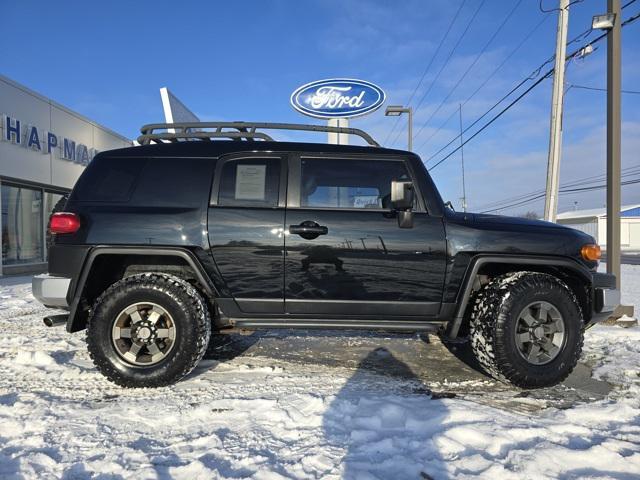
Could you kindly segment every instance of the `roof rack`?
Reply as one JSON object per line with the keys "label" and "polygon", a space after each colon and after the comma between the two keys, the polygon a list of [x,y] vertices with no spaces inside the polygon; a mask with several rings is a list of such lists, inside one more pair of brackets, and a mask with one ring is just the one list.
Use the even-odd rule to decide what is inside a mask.
{"label": "roof rack", "polygon": [[361,137],[370,145],[377,147],[381,146],[368,134],[361,129],[306,124],[237,122],[180,122],[176,123],[164,123],[144,125],[141,129],[141,134],[138,138],[138,142],[142,145],[165,143],[172,143],[191,140],[206,141],[223,138],[239,141],[253,141],[257,140],[268,141],[275,141],[272,137],[265,133],[256,131],[257,129],[274,130],[286,130],[324,132],[355,135]]}

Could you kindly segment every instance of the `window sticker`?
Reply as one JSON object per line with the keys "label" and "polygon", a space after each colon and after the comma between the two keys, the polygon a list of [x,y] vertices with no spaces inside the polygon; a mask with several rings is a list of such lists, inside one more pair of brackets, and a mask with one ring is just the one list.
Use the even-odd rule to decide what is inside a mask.
{"label": "window sticker", "polygon": [[266,170],[266,165],[238,165],[236,172],[235,200],[254,200],[265,201]]}
{"label": "window sticker", "polygon": [[353,208],[380,208],[379,196],[375,195],[355,195],[353,198]]}

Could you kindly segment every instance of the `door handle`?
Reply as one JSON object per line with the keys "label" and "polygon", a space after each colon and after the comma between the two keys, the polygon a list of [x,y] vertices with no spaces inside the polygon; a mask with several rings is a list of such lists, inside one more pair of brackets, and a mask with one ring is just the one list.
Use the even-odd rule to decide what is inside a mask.
{"label": "door handle", "polygon": [[289,233],[299,235],[303,238],[308,239],[313,239],[319,236],[328,234],[328,229],[326,226],[322,226],[312,221],[305,221],[298,225],[289,225]]}

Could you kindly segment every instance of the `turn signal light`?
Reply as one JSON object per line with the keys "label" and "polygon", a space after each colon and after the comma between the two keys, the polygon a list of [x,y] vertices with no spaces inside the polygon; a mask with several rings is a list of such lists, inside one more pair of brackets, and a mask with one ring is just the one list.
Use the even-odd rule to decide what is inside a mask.
{"label": "turn signal light", "polygon": [[63,212],[53,213],[50,219],[49,227],[51,234],[62,234],[75,233],[80,227],[80,217],[74,213]]}
{"label": "turn signal light", "polygon": [[601,249],[599,245],[595,244],[588,244],[581,247],[581,255],[585,260],[592,261],[596,261],[600,260],[601,256]]}

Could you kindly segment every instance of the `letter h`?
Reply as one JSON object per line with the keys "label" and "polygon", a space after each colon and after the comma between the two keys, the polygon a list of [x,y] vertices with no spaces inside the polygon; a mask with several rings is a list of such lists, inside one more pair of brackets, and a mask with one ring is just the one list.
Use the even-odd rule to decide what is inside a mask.
{"label": "letter h", "polygon": [[[7,115],[4,115],[4,140],[17,144],[21,144],[21,124],[19,120],[13,119]],[[12,119],[15,123],[15,126],[12,125]]]}

